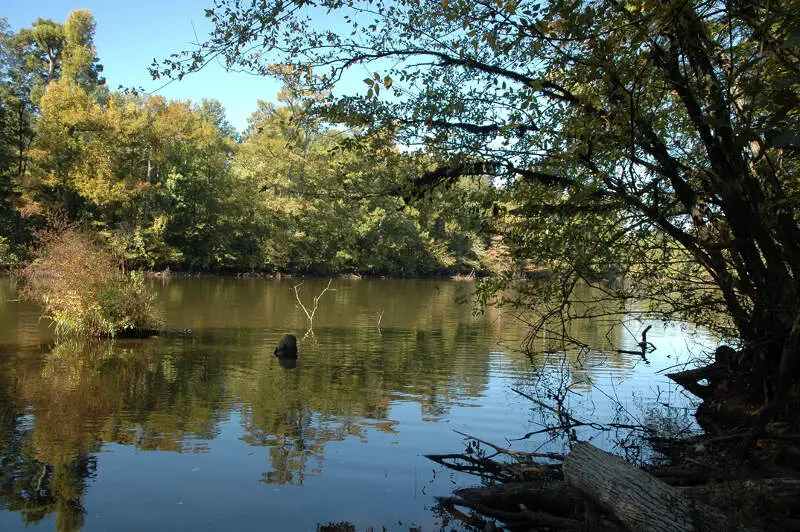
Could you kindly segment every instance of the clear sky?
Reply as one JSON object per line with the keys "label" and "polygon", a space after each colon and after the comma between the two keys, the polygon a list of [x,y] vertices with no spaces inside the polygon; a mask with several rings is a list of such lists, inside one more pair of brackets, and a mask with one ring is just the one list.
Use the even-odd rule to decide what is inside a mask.
{"label": "clear sky", "polygon": [[187,48],[207,35],[210,27],[204,16],[204,9],[212,7],[212,0],[17,0],[0,0],[0,17],[6,17],[13,31],[29,26],[39,17],[64,23],[69,12],[75,9],[89,9],[94,15],[96,23],[95,45],[109,88],[115,91],[119,85],[143,88],[170,99],[199,101],[204,97],[218,100],[225,106],[230,123],[241,132],[246,126],[247,117],[255,110],[257,99],[273,101],[280,87],[279,82],[245,73],[226,72],[219,64],[210,64],[202,71],[160,89],[164,81],[152,81],[146,69],[154,58],[162,58]]}

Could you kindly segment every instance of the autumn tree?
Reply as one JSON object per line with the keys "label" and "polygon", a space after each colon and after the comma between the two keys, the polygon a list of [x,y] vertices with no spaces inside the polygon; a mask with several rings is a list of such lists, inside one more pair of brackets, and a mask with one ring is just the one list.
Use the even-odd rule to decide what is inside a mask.
{"label": "autumn tree", "polygon": [[223,0],[205,13],[216,28],[202,47],[153,66],[154,76],[183,75],[217,56],[231,65],[268,75],[274,62],[314,67],[317,77],[305,80],[322,92],[367,67],[375,73],[364,79],[364,94],[332,98],[328,109],[349,121],[380,127],[399,127],[399,140],[409,147],[420,146],[441,157],[441,166],[418,177],[418,186],[438,185],[468,174],[490,175],[513,190],[514,202],[498,206],[496,217],[507,233],[506,243],[518,258],[551,266],[557,278],[536,298],[531,294],[516,304],[548,303],[544,316],[573,319],[568,303],[578,282],[593,282],[608,270],[628,276],[628,282],[602,288],[623,308],[632,297],[653,296],[652,315],[689,319],[738,337],[744,346],[741,357],[725,361],[738,396],[769,405],[762,420],[796,394],[800,359],[800,232],[797,222],[800,70],[798,48],[800,5],[787,0],[766,3],[755,0],[725,2],[511,1],[402,0],[393,3],[317,1],[243,3]]}

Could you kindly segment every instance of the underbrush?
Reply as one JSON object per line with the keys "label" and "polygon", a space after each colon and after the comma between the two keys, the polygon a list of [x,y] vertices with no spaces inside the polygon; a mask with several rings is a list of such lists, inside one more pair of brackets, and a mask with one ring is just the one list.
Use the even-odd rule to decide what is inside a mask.
{"label": "underbrush", "polygon": [[101,337],[109,337],[141,331],[150,331],[159,328],[160,321],[155,304],[155,294],[140,271],[125,273],[114,257],[97,242],[89,232],[73,228],[62,230],[50,230],[40,235],[38,248],[33,252],[34,259],[16,273],[21,282],[21,296],[42,306],[47,317],[53,321],[58,335],[71,335]]}

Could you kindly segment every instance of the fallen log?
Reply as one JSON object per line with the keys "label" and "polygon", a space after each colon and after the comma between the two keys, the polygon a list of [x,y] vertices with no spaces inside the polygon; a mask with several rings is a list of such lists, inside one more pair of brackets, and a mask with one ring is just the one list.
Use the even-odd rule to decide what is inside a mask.
{"label": "fallen log", "polygon": [[486,506],[478,502],[470,501],[456,497],[438,497],[439,504],[464,506],[474,510],[485,516],[501,520],[506,528],[513,529],[529,529],[533,527],[546,527],[561,530],[581,530],[583,526],[580,520],[561,517],[544,512],[531,511],[524,509],[516,511],[506,511]]}
{"label": "fallen log", "polygon": [[484,506],[509,511],[519,510],[520,504],[529,510],[541,510],[556,515],[567,517],[572,517],[581,505],[583,499],[576,491],[561,480],[540,482],[514,482],[479,488],[463,488],[455,490],[456,495],[467,501],[478,503]]}
{"label": "fallen log", "polygon": [[[780,516],[770,519],[756,508],[767,509],[763,499],[775,499],[779,506],[793,510],[792,501],[800,488],[800,483],[795,478],[765,479],[722,483],[717,485],[676,488],[665,483],[619,458],[587,443],[578,443],[566,458],[563,467],[564,477],[567,483],[611,513],[629,530],[667,531],[770,530],[787,530],[788,524],[798,522],[793,515]],[[776,514],[780,508],[768,508]],[[717,508],[726,508],[725,513]]]}
{"label": "fallen log", "polygon": [[[800,510],[795,502],[800,499],[800,478],[788,471],[780,471],[781,475],[770,478],[763,467],[756,471],[739,471],[731,464],[718,463],[714,473],[688,463],[689,470],[673,466],[661,473],[670,478],[679,477],[683,487],[675,487],[611,454],[586,443],[577,443],[561,465],[549,464],[529,475],[520,475],[521,467],[490,460],[477,461],[471,456],[453,455],[447,458],[465,460],[466,464],[452,464],[445,460],[440,462],[449,467],[465,467],[474,474],[481,467],[491,466],[492,476],[497,477],[499,467],[507,478],[497,485],[456,490],[453,497],[437,498],[445,509],[457,518],[476,526],[468,515],[455,509],[456,506],[468,508],[480,515],[502,521],[509,530],[534,528],[612,530],[622,527],[628,530],[678,531],[757,530],[770,531],[800,530]],[[530,468],[528,457],[524,455],[526,467]]]}
{"label": "fallen log", "polygon": [[629,530],[671,531],[682,532],[696,530],[693,513],[693,507],[689,498],[679,490],[666,484],[618,457],[599,449],[588,443],[578,443],[567,457],[563,466],[564,477],[567,483],[611,513]]}

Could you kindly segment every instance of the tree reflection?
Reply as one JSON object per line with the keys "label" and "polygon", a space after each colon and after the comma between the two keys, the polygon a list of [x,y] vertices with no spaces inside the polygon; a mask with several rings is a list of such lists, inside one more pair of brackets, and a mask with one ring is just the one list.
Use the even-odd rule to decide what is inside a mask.
{"label": "tree reflection", "polygon": [[[315,323],[315,341],[302,344],[295,368],[284,368],[272,353],[275,339],[254,324],[244,309],[264,308],[270,317],[291,306],[290,293],[256,291],[248,283],[220,293],[220,285],[200,285],[208,290],[179,292],[188,299],[184,302],[172,291],[188,288],[178,280],[164,287],[162,296],[171,326],[195,328],[195,336],[116,341],[64,341],[43,351],[2,355],[0,361],[0,495],[7,510],[19,512],[27,525],[54,515],[58,530],[81,529],[85,513],[82,503],[88,480],[95,474],[96,454],[106,442],[127,445],[148,451],[205,453],[232,415],[241,420],[241,440],[252,446],[266,447],[269,462],[259,476],[263,483],[303,485],[308,475],[322,471],[327,443],[356,438],[364,442],[377,431],[398,432],[397,422],[390,417],[396,402],[416,402],[424,420],[442,420],[454,405],[471,404],[486,391],[498,316],[474,318],[468,306],[453,307],[459,283],[399,284],[383,295],[378,284],[351,284],[332,293],[331,301],[348,312],[322,314]],[[575,379],[594,371],[592,364],[570,353],[567,358]],[[524,324],[504,324],[502,328],[512,345],[524,334]],[[588,323],[586,331],[571,331],[593,343],[600,338],[600,328]],[[234,310],[240,322],[230,324],[219,310],[218,297]],[[529,361],[520,355],[509,359],[520,375],[529,370]],[[609,349],[607,363],[623,366],[627,361]],[[384,309],[380,333],[374,326],[375,307]],[[179,321],[177,308],[186,309],[188,322]],[[602,340],[620,344],[619,331]],[[191,317],[204,304],[211,314]],[[541,353],[560,346],[542,345]],[[369,321],[351,322],[365,315]]]}

